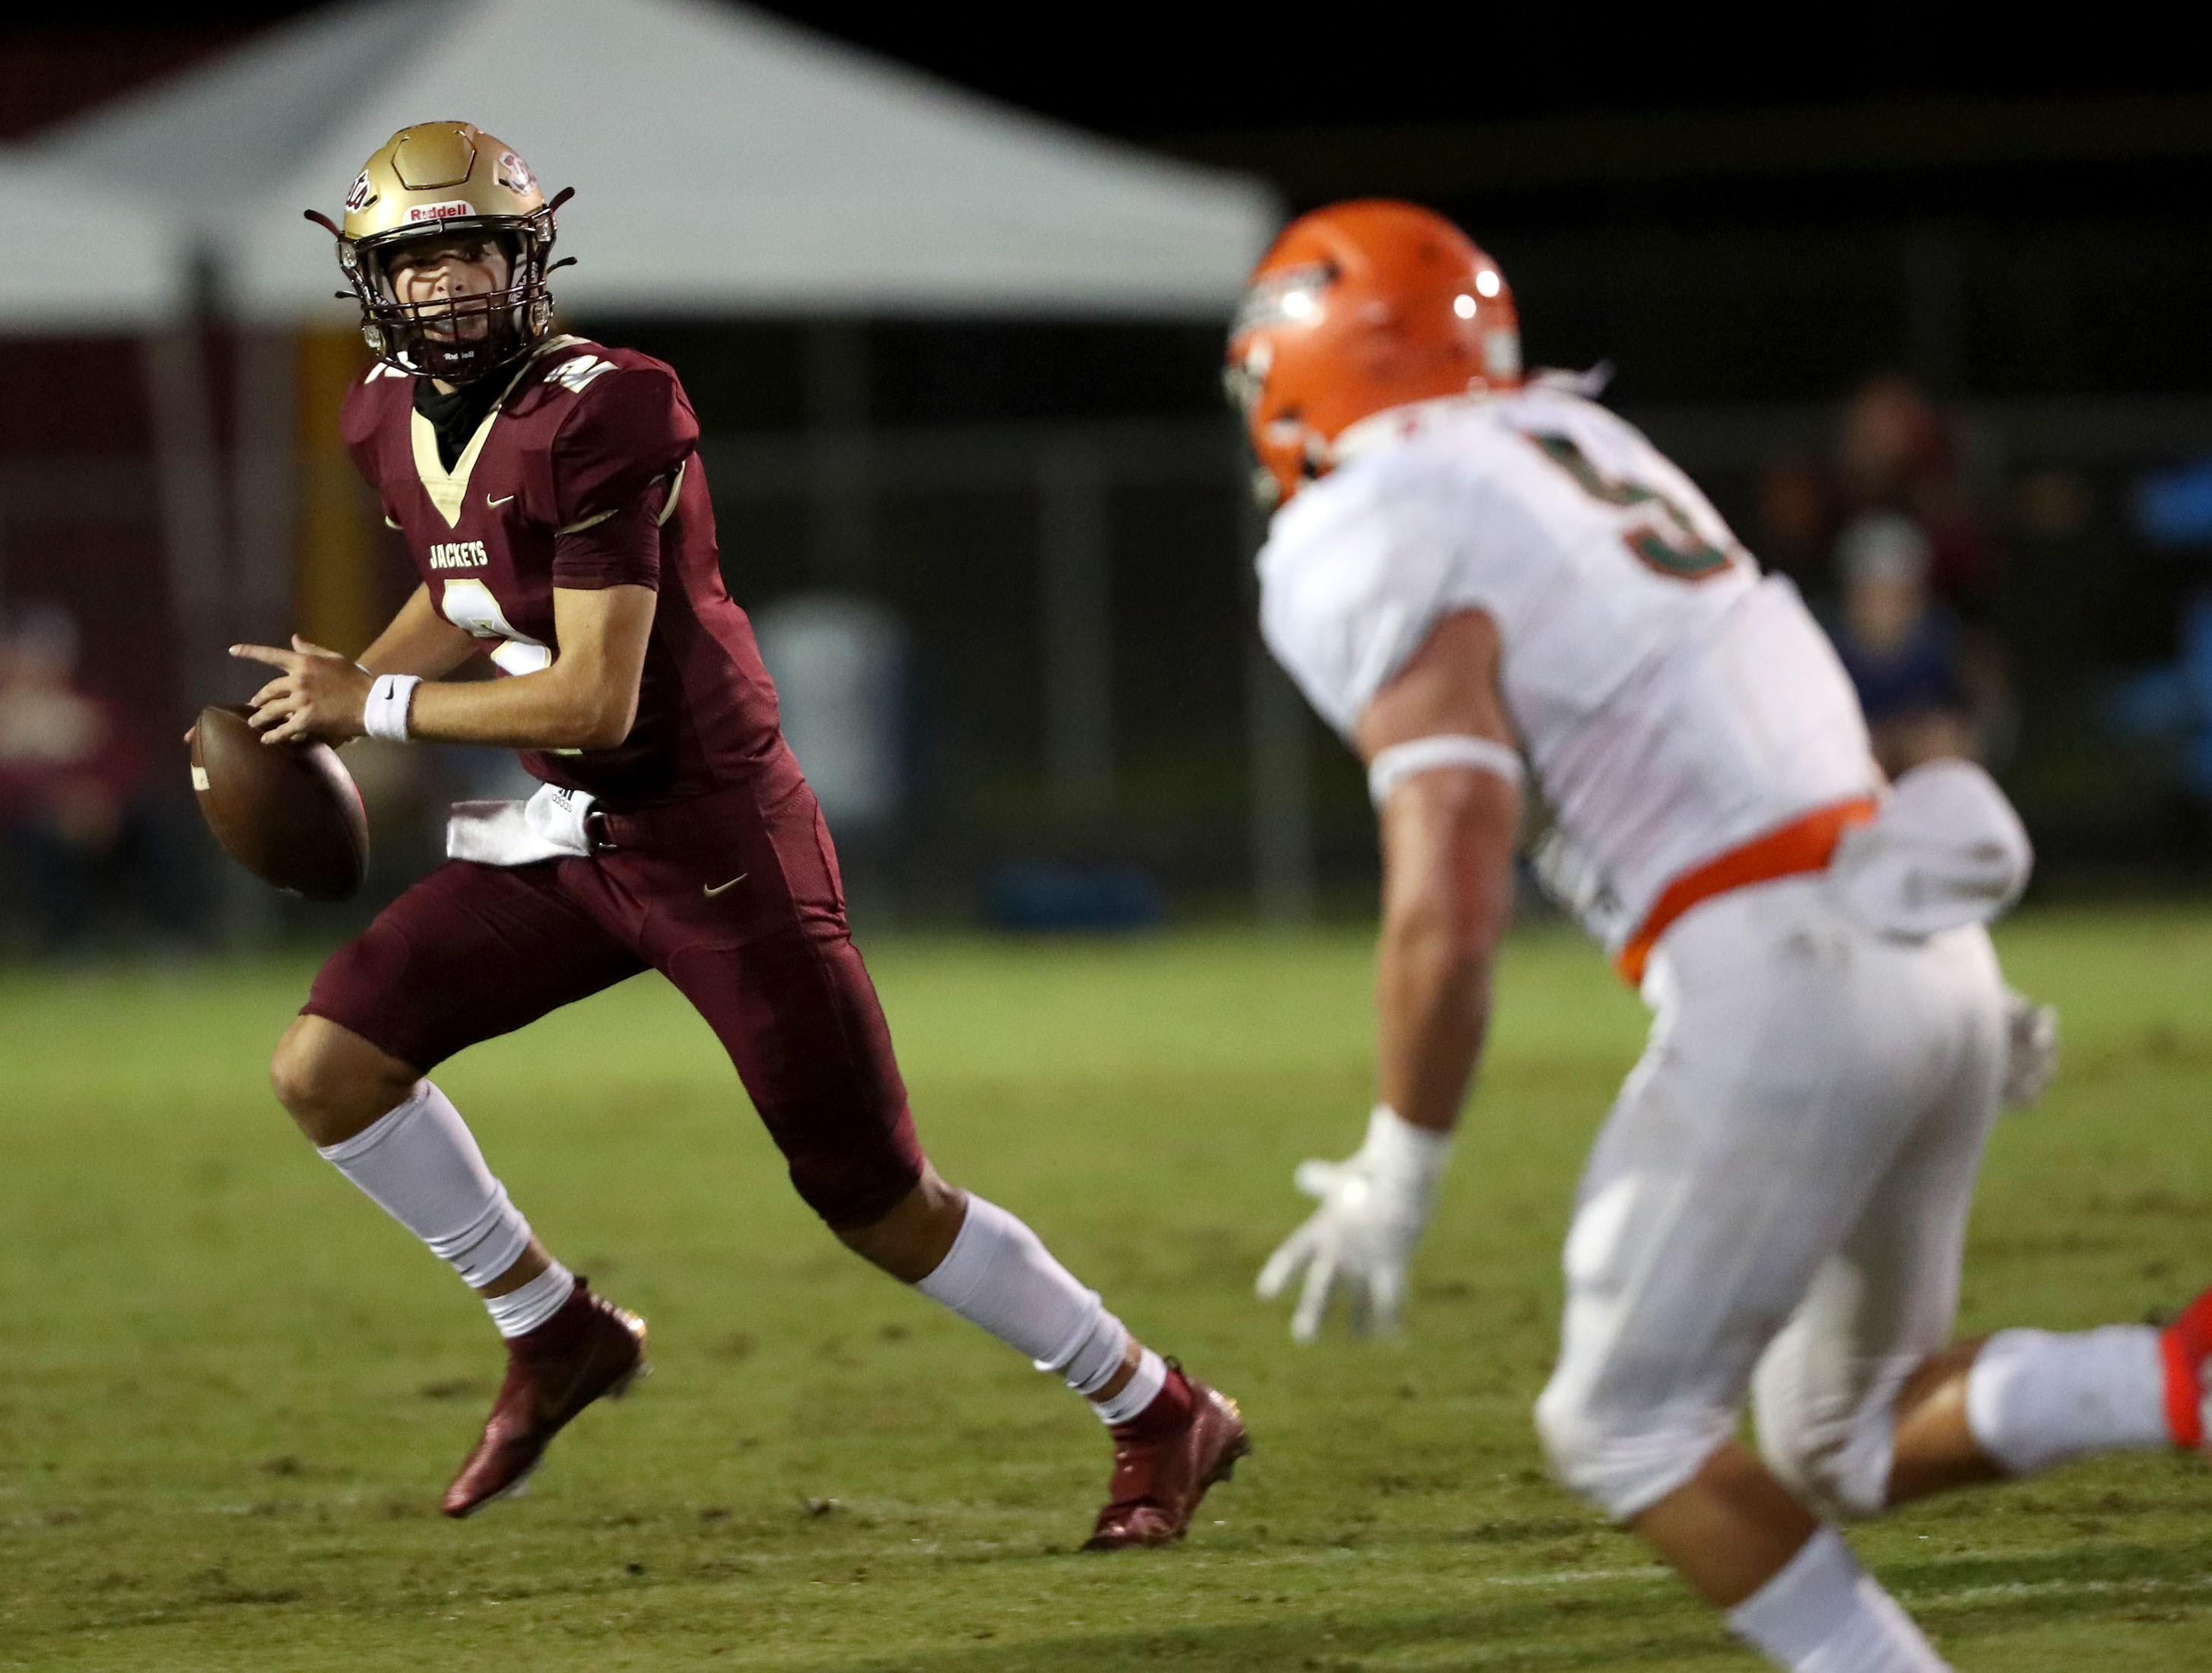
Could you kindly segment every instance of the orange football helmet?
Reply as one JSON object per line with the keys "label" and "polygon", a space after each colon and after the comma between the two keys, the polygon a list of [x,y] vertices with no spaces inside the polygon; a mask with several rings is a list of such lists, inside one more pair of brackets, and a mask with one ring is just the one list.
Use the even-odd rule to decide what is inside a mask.
{"label": "orange football helmet", "polygon": [[1336,463],[1336,442],[1346,429],[1375,413],[1422,401],[1515,388],[1522,383],[1518,319],[1511,292],[1495,263],[1444,217],[1411,204],[1370,198],[1328,206],[1302,216],[1284,231],[1256,266],[1231,332],[1224,384],[1244,417],[1260,465],[1262,496],[1279,503]]}

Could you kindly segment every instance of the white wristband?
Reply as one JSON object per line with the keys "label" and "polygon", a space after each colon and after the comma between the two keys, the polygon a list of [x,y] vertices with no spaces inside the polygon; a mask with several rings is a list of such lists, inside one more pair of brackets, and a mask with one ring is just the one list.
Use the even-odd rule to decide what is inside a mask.
{"label": "white wristband", "polygon": [[369,737],[398,742],[410,741],[409,714],[415,689],[422,683],[420,676],[386,674],[375,677],[365,703],[363,715],[363,732]]}

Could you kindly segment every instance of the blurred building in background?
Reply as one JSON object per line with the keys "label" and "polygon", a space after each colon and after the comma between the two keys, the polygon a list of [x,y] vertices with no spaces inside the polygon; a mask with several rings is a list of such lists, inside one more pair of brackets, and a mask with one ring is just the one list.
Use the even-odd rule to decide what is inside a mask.
{"label": "blurred building in background", "polygon": [[911,637],[900,615],[880,599],[863,593],[801,591],[759,608],[751,618],[764,663],[776,685],[782,730],[834,830],[844,870],[876,867],[917,840],[923,790],[928,781],[927,702],[912,653]]}
{"label": "blurred building in background", "polygon": [[[2212,95],[2182,88],[1952,94],[1777,78],[1747,94],[1628,66],[1469,101],[1463,78],[1411,66],[1391,94],[1302,104],[1273,58],[1226,88],[1205,46],[1134,82],[1114,58],[1032,91],[940,31],[889,17],[845,30],[933,69],[1146,142],[1149,155],[1023,115],[737,7],[470,0],[316,11],[264,30],[37,39],[0,75],[1,188],[67,260],[0,259],[9,399],[0,403],[0,606],[60,604],[81,627],[81,686],[106,701],[147,763],[147,796],[184,806],[180,726],[199,703],[252,690],[220,648],[288,628],[356,649],[412,580],[334,441],[335,407],[366,361],[304,205],[331,204],[365,152],[401,119],[467,111],[580,193],[562,223],[568,325],[669,359],[697,403],[731,590],[755,614],[858,881],[910,921],[1141,922],[1164,910],[1297,919],[1370,887],[1372,827],[1358,772],[1267,665],[1251,633],[1249,556],[1261,526],[1216,378],[1234,277],[1277,210],[1370,191],[1423,198],[1461,219],[1513,277],[1533,364],[1615,366],[1611,400],[1699,479],[1761,560],[1792,575],[1832,624],[1897,751],[1972,750],[1997,769],[2033,826],[2049,885],[2201,880],[2211,868],[2212,652],[2212,542],[2146,517],[2144,488],[2212,455],[2212,236],[2195,209],[2212,165]],[[551,91],[523,84],[512,41],[597,30],[592,64],[699,66],[724,96],[672,96],[685,206],[673,217],[624,201],[639,159],[568,98],[583,47],[545,58]],[[379,888],[434,859],[439,807],[502,770],[458,752],[354,751],[377,814]],[[233,935],[277,934],[307,911],[239,894],[224,895]],[[150,198],[193,231],[148,253]],[[897,169],[854,136],[884,110]],[[707,51],[754,52],[753,82]],[[1327,113],[1328,128],[1284,126],[1288,108]],[[704,31],[651,52],[642,30]]]}

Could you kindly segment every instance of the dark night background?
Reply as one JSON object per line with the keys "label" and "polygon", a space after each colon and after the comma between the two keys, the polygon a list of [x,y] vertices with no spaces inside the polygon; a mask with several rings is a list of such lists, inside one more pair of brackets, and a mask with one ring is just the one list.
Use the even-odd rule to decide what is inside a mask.
{"label": "dark night background", "polygon": [[[1616,362],[1620,399],[1820,398],[1876,363],[1908,363],[1954,392],[2009,393],[2212,389],[2212,336],[2197,328],[2201,280],[2212,245],[2201,210],[2212,167],[2212,78],[2155,28],[1990,29],[1911,6],[1863,7],[1817,40],[1762,40],[1722,21],[1518,17],[1125,6],[1098,15],[782,4],[766,10],[1011,104],[1170,153],[1257,173],[1279,184],[1292,209],[1370,192],[1416,197],[1459,218],[1517,278],[1533,356],[1550,363]],[[963,368],[959,398],[933,389],[927,344],[890,344],[875,389],[882,417],[921,421],[958,411],[1151,412],[1211,402],[1213,332],[1194,332],[1186,351],[1127,356],[1112,333],[939,331],[939,350]],[[305,6],[195,6],[193,25],[70,32],[8,27],[0,81],[0,137],[21,137],[104,96],[209,56]],[[1964,329],[1947,350],[1915,344],[1907,291],[1893,270],[1934,240],[1946,242]],[[781,416],[771,352],[767,375],[749,380],[756,422]]]}
{"label": "dark night background", "polygon": [[[1902,4],[1802,15],[1756,33],[1729,18],[1462,11],[1126,6],[1088,12],[780,4],[767,10],[1001,101],[1171,155],[1268,179],[1294,210],[1351,194],[1412,196],[1452,215],[1498,259],[1516,287],[1532,364],[1615,368],[1608,397],[1696,475],[1760,557],[1826,600],[1834,579],[1824,544],[1777,517],[1776,473],[1828,471],[1843,402],[1872,374],[1901,373],[1950,411],[1996,579],[1983,605],[2012,659],[2011,719],[2000,771],[2038,834],[2050,880],[2203,881],[2212,857],[2204,801],[2179,789],[2170,754],[2116,744],[2100,718],[2116,678],[2173,654],[2201,566],[2146,550],[2129,520],[2144,475],[2212,453],[2212,77],[2162,23],[2107,13],[2095,30],[1960,19]],[[916,634],[933,686],[933,799],[900,865],[916,891],[951,899],[1005,857],[1035,852],[1139,863],[1193,897],[1237,888],[1248,866],[1247,688],[1230,645],[1248,633],[1249,607],[1232,551],[1249,529],[1224,485],[1119,480],[1111,491],[1116,781],[1111,807],[1073,818],[1039,793],[1034,501],[1030,488],[879,483],[864,561],[825,563],[821,502],[781,488],[775,449],[820,423],[822,331],[793,319],[705,324],[592,319],[586,325],[675,362],[702,412],[732,590],[750,607],[832,578],[889,602]],[[876,319],[836,327],[861,373],[839,422],[910,434],[975,426],[1022,440],[1119,423],[1222,435],[1218,325]],[[76,32],[0,25],[0,139],[21,139],[105,98],[214,55],[304,7],[197,6],[190,25]],[[1368,886],[1373,838],[1356,770],[1316,728],[1311,741],[1322,882]]]}

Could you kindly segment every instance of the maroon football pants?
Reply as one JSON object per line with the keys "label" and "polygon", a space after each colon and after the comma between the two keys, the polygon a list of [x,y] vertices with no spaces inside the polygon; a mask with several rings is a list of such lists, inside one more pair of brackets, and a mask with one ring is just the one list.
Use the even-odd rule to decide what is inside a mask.
{"label": "maroon football pants", "polygon": [[712,1026],[787,1162],[798,1193],[833,1229],[851,1229],[880,1220],[918,1181],[923,1161],[880,1004],[848,929],[835,855],[812,794],[802,786],[764,806],[748,786],[605,822],[612,846],[594,855],[507,868],[451,861],[407,891],[320,970],[303,1010],[346,1028],[422,1074],[470,1044],[505,1033],[650,968],[661,971]]}

